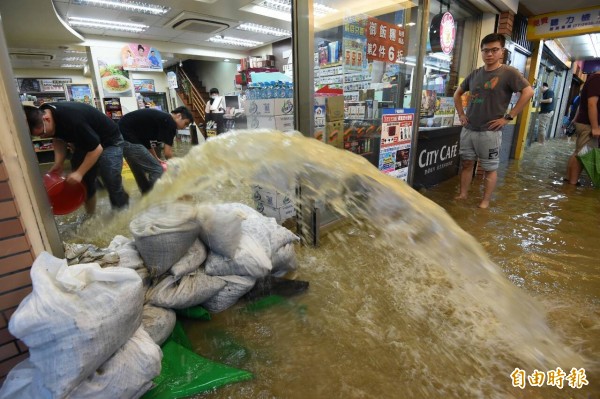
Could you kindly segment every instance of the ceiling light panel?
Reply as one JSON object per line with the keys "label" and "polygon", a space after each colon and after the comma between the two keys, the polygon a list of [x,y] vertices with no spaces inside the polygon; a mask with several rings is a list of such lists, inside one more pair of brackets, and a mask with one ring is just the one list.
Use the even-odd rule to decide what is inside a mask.
{"label": "ceiling light panel", "polygon": [[229,37],[214,36],[207,40],[210,42],[228,45],[243,47],[255,47],[264,44],[264,42],[248,40],[239,38]]}
{"label": "ceiling light panel", "polygon": [[109,20],[103,20],[91,18],[69,17],[68,20],[69,25],[73,27],[93,28],[98,29],[106,29],[123,31],[137,33],[142,32],[149,28],[149,26],[141,24],[131,23],[125,23],[117,22]]}
{"label": "ceiling light panel", "polygon": [[154,15],[165,15],[170,9],[170,7],[140,2],[121,0],[74,0],[73,3],[114,9],[135,12]]}
{"label": "ceiling light panel", "polygon": [[245,23],[236,27],[236,29],[241,30],[264,34],[273,36],[282,37],[291,36],[291,31],[258,24],[252,23]]}

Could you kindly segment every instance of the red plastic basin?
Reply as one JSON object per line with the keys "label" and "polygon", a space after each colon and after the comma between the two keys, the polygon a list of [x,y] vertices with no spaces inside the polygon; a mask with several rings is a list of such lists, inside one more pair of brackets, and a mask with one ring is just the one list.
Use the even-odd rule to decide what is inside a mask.
{"label": "red plastic basin", "polygon": [[81,183],[73,184],[67,183],[65,178],[57,174],[52,174],[48,173],[43,176],[44,185],[48,194],[54,215],[64,215],[75,211],[86,201],[86,187]]}

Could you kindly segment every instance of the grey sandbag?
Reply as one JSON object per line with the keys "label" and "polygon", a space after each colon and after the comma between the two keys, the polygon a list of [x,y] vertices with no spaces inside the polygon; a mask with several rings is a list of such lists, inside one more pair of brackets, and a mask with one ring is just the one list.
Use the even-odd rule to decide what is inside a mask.
{"label": "grey sandbag", "polygon": [[206,246],[197,238],[185,255],[173,265],[169,271],[170,274],[178,278],[191,273],[199,269],[200,265],[206,260],[207,254]]}
{"label": "grey sandbag", "polygon": [[219,276],[218,278],[226,282],[226,286],[215,295],[201,304],[205,309],[212,313],[218,313],[223,311],[235,304],[238,300],[241,297],[252,289],[256,281],[256,278],[247,276]]}
{"label": "grey sandbag", "polygon": [[116,235],[107,247],[118,254],[119,258],[118,266],[138,270],[136,269],[145,268],[144,263],[137,249],[133,240],[121,235]]}
{"label": "grey sandbag", "polygon": [[170,269],[189,249],[200,232],[200,225],[197,219],[196,206],[181,202],[167,204],[162,204],[152,207],[135,217],[130,224],[130,229],[135,239],[135,244],[142,258],[152,277],[158,277]]}
{"label": "grey sandbag", "polygon": [[143,306],[142,323],[146,331],[152,339],[157,345],[161,345],[171,334],[174,328],[176,321],[176,315],[173,310],[147,304]]}
{"label": "grey sandbag", "polygon": [[56,399],[65,397],[115,353],[133,334],[141,324],[144,293],[141,280],[134,270],[116,267],[102,268],[96,263],[67,266],[67,261],[43,252],[35,261],[31,269],[33,291],[22,301],[10,320],[9,329],[12,335],[22,340],[29,348],[30,360],[40,372],[43,384]]}
{"label": "grey sandbag", "polygon": [[173,309],[183,309],[198,305],[213,296],[225,287],[226,283],[219,278],[206,275],[201,269],[191,274],[179,278],[169,275],[165,275],[154,285],[150,287],[146,294],[146,299],[148,303],[156,306]]}
{"label": "grey sandbag", "polygon": [[[152,387],[152,379],[160,373],[161,367],[162,352],[141,326],[132,337],[110,358],[89,376],[68,395],[69,399],[125,398],[137,399]],[[13,368],[8,375],[0,391],[0,399],[53,399],[52,395],[42,384],[42,377],[41,373],[30,360],[26,359]]]}

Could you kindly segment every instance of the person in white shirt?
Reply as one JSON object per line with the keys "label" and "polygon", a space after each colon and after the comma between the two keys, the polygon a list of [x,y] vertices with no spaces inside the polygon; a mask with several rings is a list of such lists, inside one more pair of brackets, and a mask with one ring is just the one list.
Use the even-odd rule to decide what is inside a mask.
{"label": "person in white shirt", "polygon": [[217,134],[223,133],[224,129],[224,121],[223,117],[225,110],[225,98],[219,95],[218,89],[212,88],[209,92],[210,96],[210,100],[206,104],[205,110],[206,118],[205,116],[206,121],[214,121],[216,125]]}

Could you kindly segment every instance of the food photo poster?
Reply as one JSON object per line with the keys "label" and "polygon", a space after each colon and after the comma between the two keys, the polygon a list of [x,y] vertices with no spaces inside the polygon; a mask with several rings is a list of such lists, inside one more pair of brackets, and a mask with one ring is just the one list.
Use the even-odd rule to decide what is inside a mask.
{"label": "food photo poster", "polygon": [[93,60],[97,77],[97,81],[101,87],[102,97],[133,97],[133,84],[129,76],[129,72],[123,69],[121,62],[121,56],[120,51],[113,48],[92,48]]}

